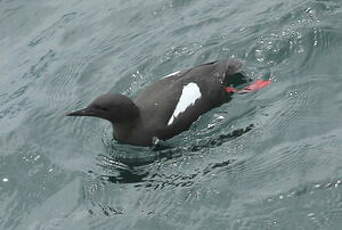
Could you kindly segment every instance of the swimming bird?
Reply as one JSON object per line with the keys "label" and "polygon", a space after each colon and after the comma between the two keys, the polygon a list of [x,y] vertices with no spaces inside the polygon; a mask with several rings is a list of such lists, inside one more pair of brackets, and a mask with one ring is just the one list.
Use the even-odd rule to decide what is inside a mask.
{"label": "swimming bird", "polygon": [[121,94],[115,94],[107,93],[96,98],[90,105],[83,109],[67,114],[67,116],[88,116],[100,118],[110,121],[113,127],[113,138],[120,143],[143,146],[152,146],[156,140],[167,140],[190,128],[191,124],[197,120],[201,115],[212,109],[230,101],[233,93],[244,93],[257,90],[268,85],[270,81],[259,80],[240,90],[234,87],[245,84],[250,82],[240,70],[242,64],[239,60],[231,59],[230,60],[216,61],[204,64],[182,71],[178,71],[168,75],[150,85],[133,99]]}

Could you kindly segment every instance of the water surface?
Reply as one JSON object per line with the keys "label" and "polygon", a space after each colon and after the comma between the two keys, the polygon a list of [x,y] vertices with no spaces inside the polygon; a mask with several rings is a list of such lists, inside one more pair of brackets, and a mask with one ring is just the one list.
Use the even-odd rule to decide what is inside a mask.
{"label": "water surface", "polygon": [[[342,141],[341,113],[342,109],[342,3],[337,0],[314,0],[296,1],[274,0],[258,1],[150,0],[46,1],[0,0],[0,230],[43,229],[149,229],[341,229],[342,223]],[[83,107],[100,94],[114,92],[134,96],[147,85],[167,74],[210,61],[234,57],[244,61],[244,71],[253,79],[273,79],[271,86],[255,93],[234,96],[231,102],[204,115],[189,130],[169,141],[168,148],[143,148],[117,144],[111,140],[111,127],[107,122],[95,119],[65,117],[64,113]]]}

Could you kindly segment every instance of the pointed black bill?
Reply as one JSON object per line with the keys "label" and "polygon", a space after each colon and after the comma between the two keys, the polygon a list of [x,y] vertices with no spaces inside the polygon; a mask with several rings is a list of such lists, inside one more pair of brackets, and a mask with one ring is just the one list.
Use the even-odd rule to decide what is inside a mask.
{"label": "pointed black bill", "polygon": [[88,108],[86,108],[79,110],[66,114],[66,116],[93,116],[97,115],[93,112],[95,111],[93,111],[87,107]]}

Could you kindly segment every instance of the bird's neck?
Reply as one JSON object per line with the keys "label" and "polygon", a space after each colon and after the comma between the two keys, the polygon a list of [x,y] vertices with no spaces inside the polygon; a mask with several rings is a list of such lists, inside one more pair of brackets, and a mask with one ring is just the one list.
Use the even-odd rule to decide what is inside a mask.
{"label": "bird's neck", "polygon": [[136,126],[136,121],[133,121],[129,122],[124,122],[116,123],[112,123],[113,129],[113,137],[118,141],[122,141],[122,142],[129,139],[133,135],[135,126]]}

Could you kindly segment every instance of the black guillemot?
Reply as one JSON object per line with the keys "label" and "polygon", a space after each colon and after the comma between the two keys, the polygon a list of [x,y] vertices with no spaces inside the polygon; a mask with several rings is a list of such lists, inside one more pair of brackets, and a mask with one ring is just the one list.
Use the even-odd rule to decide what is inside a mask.
{"label": "black guillemot", "polygon": [[126,96],[119,94],[106,94],[98,97],[86,108],[67,114],[67,116],[91,116],[101,118],[110,121],[113,126],[113,137],[120,143],[144,146],[150,146],[154,144],[155,140],[166,140],[186,130],[203,114],[216,107],[230,101],[233,93],[243,93],[257,90],[266,86],[272,82],[269,80],[258,80],[242,89],[235,89],[236,86],[245,84],[250,81],[240,72],[241,62],[237,60],[231,59],[232,60],[217,61],[197,66],[183,71],[179,71],[168,75],[157,81],[146,88],[133,100]]}

